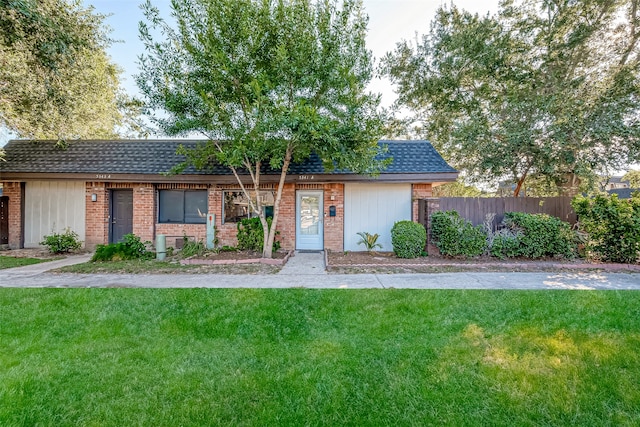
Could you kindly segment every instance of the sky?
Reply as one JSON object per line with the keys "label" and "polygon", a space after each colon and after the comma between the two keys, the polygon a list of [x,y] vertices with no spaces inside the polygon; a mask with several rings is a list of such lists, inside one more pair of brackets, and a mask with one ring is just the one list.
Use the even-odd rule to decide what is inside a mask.
{"label": "sky", "polygon": [[[369,17],[369,26],[367,45],[376,59],[382,57],[385,53],[394,49],[396,43],[404,39],[409,40],[428,32],[431,21],[440,5],[453,3],[469,11],[483,15],[497,10],[498,0],[363,0],[364,8]],[[106,23],[112,30],[111,37],[118,41],[109,48],[109,53],[113,61],[123,69],[123,87],[131,94],[139,93],[132,76],[138,73],[137,59],[144,49],[138,37],[138,23],[145,19],[139,6],[143,0],[84,0],[85,5],[94,7],[96,12],[110,16],[106,19]],[[390,82],[377,79],[368,87],[373,93],[382,93],[382,106],[390,106],[396,98]],[[151,0],[153,4],[168,14],[170,10],[170,0]]]}
{"label": "sky", "polygon": [[[427,33],[436,10],[439,6],[453,3],[458,7],[474,13],[484,14],[497,11],[499,0],[363,0],[365,10],[369,17],[369,26],[366,46],[372,51],[375,61],[386,53],[393,50],[397,42],[403,40],[411,40],[420,35]],[[85,6],[93,6],[96,12],[108,16],[104,22],[112,31],[109,36],[116,41],[108,50],[111,59],[123,69],[121,80],[123,88],[131,95],[140,95],[133,77],[138,72],[137,57],[144,52],[144,47],[138,36],[138,22],[145,20],[140,7],[144,0],[83,0]],[[381,94],[381,105],[388,108],[396,99],[392,84],[386,79],[374,79],[368,87],[371,92]],[[168,17],[170,12],[170,0],[150,0],[156,6]],[[16,137],[0,126],[0,147],[10,139]]]}

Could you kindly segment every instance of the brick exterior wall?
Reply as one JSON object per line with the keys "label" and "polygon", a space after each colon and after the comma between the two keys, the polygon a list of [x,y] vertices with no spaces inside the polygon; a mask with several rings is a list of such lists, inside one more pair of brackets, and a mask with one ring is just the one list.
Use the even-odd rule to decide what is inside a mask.
{"label": "brick exterior wall", "polygon": [[[324,222],[324,245],[325,249],[335,251],[343,251],[344,245],[344,184],[324,184],[324,209],[325,213]],[[329,206],[336,206],[336,217],[329,217]]]}
{"label": "brick exterior wall", "polygon": [[[85,248],[89,250],[94,250],[96,245],[108,243],[109,223],[109,193],[104,182],[86,182],[86,195],[85,236]],[[92,194],[96,194],[97,201],[93,202],[92,199]]]}
{"label": "brick exterior wall", "polygon": [[155,203],[155,187],[151,184],[138,184],[133,187],[133,234],[137,235],[143,241],[155,241],[155,226],[157,219],[157,211]]}
{"label": "brick exterior wall", "polygon": [[[162,224],[158,222],[157,190],[155,184],[86,182],[86,214],[85,247],[92,251],[97,244],[107,244],[109,239],[109,223],[110,189],[133,188],[133,233],[139,236],[142,241],[154,241],[157,234],[167,235],[167,246],[175,246],[175,240],[185,235],[200,240],[206,240],[206,224]],[[344,242],[344,184],[340,183],[318,184],[316,188],[324,191],[324,247],[329,250],[342,251]],[[296,230],[296,183],[286,183],[283,191],[277,227],[279,233],[277,237],[283,249],[294,249]],[[216,235],[219,245],[237,246],[237,223],[222,224],[223,217],[222,206],[223,191],[228,187],[215,186],[208,189],[208,211],[216,215]],[[19,248],[21,240],[21,202],[21,182],[5,182],[3,190],[5,196],[9,196],[9,244],[11,248]],[[418,221],[418,199],[429,198],[432,194],[432,184],[412,184],[412,220]],[[329,206],[336,206],[336,217],[329,217]],[[170,187],[175,189],[195,187],[177,184]],[[94,203],[91,199],[93,193],[97,199]],[[233,185],[228,188],[238,191]],[[302,184],[300,189],[307,189]]]}
{"label": "brick exterior wall", "polygon": [[412,221],[418,222],[418,200],[432,197],[432,184],[428,183],[426,184],[412,184]]}
{"label": "brick exterior wall", "polygon": [[17,249],[21,248],[22,222],[21,220],[22,214],[21,210],[22,200],[21,182],[3,182],[3,196],[9,196],[9,218],[8,216],[9,237],[8,244],[11,249]]}

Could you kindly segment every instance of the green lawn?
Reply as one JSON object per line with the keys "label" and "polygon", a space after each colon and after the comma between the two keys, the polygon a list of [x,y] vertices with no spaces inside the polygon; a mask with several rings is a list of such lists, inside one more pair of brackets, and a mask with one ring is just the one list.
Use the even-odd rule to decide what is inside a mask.
{"label": "green lawn", "polygon": [[315,425],[581,425],[640,425],[640,292],[592,291],[491,291],[190,289],[186,290],[132,289],[0,289],[0,426],[28,425],[85,426]]}
{"label": "green lawn", "polygon": [[51,261],[51,259],[26,258],[4,256],[0,256],[0,269],[4,269],[8,268],[17,267],[28,265],[35,264],[47,261]]}

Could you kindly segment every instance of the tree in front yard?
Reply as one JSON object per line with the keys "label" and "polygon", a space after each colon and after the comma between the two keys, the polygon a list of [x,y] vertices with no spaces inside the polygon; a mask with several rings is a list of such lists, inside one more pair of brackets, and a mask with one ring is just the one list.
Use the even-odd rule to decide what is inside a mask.
{"label": "tree in front yard", "polygon": [[431,25],[430,33],[415,43],[403,41],[384,58],[382,70],[397,85],[399,97],[397,103],[415,113],[413,119],[439,150],[457,167],[478,180],[510,180],[516,184],[514,194],[518,195],[527,177],[540,177],[565,190],[594,178],[597,172],[620,169],[640,158],[640,0],[616,0],[548,1],[502,0],[498,14],[483,16],[473,15],[454,6],[439,9]]}
{"label": "tree in front yard", "polygon": [[113,137],[123,118],[118,102],[124,97],[119,91],[119,70],[110,60],[105,51],[109,44],[108,31],[103,23],[104,16],[94,13],[91,7],[84,7],[80,0],[2,0],[0,4],[0,124],[24,138],[51,139],[62,141],[68,139]]}
{"label": "tree in front yard", "polygon": [[[204,170],[215,161],[230,168],[248,200],[252,211],[259,217],[264,231],[263,257],[271,257],[285,177],[291,162],[305,160],[315,151],[327,167],[363,173],[375,172],[381,165],[374,160],[379,151],[377,141],[382,135],[382,117],[378,111],[379,97],[364,91],[372,76],[371,53],[364,47],[367,19],[358,0],[335,1],[288,0],[278,1],[246,0],[174,0],[171,8],[176,27],[171,26],[147,0],[143,8],[147,19],[140,27],[147,54],[142,55],[137,82],[150,108],[158,113],[152,119],[168,135],[202,135],[208,140],[195,149],[180,151],[187,159],[176,171],[190,164]],[[264,172],[271,169],[280,173],[270,228],[258,192]],[[253,191],[244,183],[244,174],[250,175]]]}

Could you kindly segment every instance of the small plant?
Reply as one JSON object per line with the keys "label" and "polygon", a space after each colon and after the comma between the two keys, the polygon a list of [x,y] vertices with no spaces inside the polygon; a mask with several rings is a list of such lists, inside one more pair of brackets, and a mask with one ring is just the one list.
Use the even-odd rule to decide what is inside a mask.
{"label": "small plant", "polygon": [[395,254],[401,258],[416,258],[422,254],[426,245],[426,231],[423,225],[407,220],[403,220],[395,223],[391,230],[392,244]]}
{"label": "small plant", "polygon": [[206,251],[206,247],[202,241],[191,240],[185,234],[183,237],[183,246],[180,253],[182,257],[187,258],[194,256],[199,256],[203,255]]}
{"label": "small plant", "polygon": [[123,236],[123,242],[114,243],[106,245],[97,245],[96,250],[91,260],[92,262],[101,261],[115,261],[137,259],[150,259],[154,256],[153,252],[147,250],[147,246],[151,244],[151,242],[142,242],[139,237],[131,233]]}
{"label": "small plant", "polygon": [[[263,252],[264,237],[264,233],[260,219],[259,217],[242,219],[237,225],[238,250],[251,250],[257,252]],[[280,248],[280,242],[275,240],[274,239],[273,248],[274,253]],[[271,227],[272,219],[267,217],[267,221],[269,228]],[[277,232],[276,235],[280,233]]]}
{"label": "small plant", "polygon": [[481,226],[473,226],[470,221],[463,219],[456,211],[434,212],[431,217],[431,231],[434,241],[442,255],[472,257],[481,255],[485,250],[487,243],[487,235]]}
{"label": "small plant", "polygon": [[373,252],[376,248],[382,248],[381,244],[377,243],[377,239],[379,238],[379,234],[371,234],[367,232],[360,232],[356,233],[362,238],[358,243],[364,245],[366,249],[369,253]]}
{"label": "small plant", "polygon": [[47,247],[50,253],[58,254],[59,253],[66,253],[80,249],[82,245],[82,242],[78,240],[79,237],[77,233],[68,228],[66,228],[64,233],[53,233],[50,235],[44,236],[44,240],[39,243]]}

